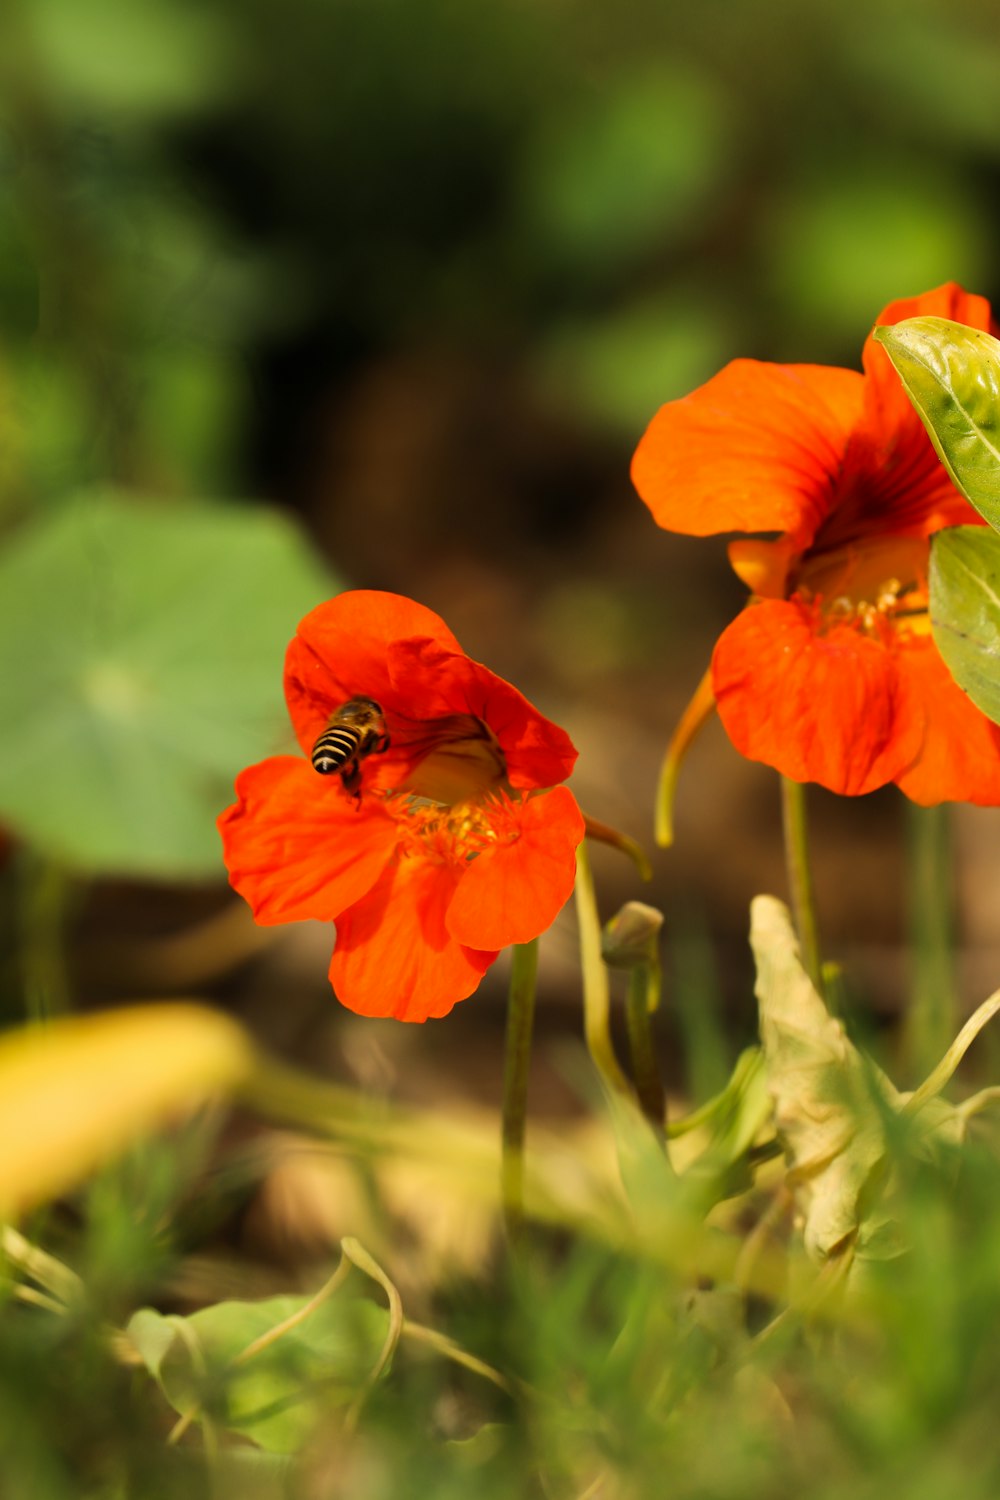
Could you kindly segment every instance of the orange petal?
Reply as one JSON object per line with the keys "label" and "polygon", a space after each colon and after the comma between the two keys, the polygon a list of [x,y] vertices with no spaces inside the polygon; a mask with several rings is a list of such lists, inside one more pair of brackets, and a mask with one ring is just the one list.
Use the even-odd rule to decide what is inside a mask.
{"label": "orange petal", "polygon": [[946,800],[966,801],[982,805],[1000,805],[1000,730],[972,702],[951,677],[931,638],[916,639],[900,652],[900,676],[904,694],[905,711],[924,722],[925,732],[922,747],[914,762],[896,779],[902,791],[914,801],[928,806]]}
{"label": "orange petal", "polygon": [[308,919],[332,920],[374,885],[396,846],[396,824],[376,805],[365,803],[359,808],[343,794],[337,778],[322,778],[300,757],[273,757],[243,771],[235,782],[238,799],[218,820],[231,885],[250,903],[256,922],[265,925]]}
{"label": "orange petal", "polygon": [[547,929],[572,893],[575,877],[575,851],[584,836],[584,819],[571,792],[561,787],[522,802],[511,814],[516,824],[516,837],[496,844],[467,865],[448,912],[447,928],[458,941],[480,948],[498,949],[513,943],[525,943]]}
{"label": "orange petal", "polygon": [[431,639],[447,650],[461,651],[457,640],[440,617],[431,610],[403,596],[379,591],[353,590],[341,594],[317,607],[302,620],[285,656],[285,696],[300,745],[308,752],[332,713],[339,705],[356,696],[369,697],[390,708],[394,697],[387,659],[390,645],[404,638]]}
{"label": "orange petal", "polygon": [[768,600],[745,609],[720,637],[713,658],[713,679],[720,718],[737,749],[748,758],[769,764],[795,781],[814,781],[840,794],[861,795],[895,779],[919,752],[924,728],[918,717],[905,713],[895,656],[886,646],[843,624],[816,634],[816,613],[800,603]]}
{"label": "orange petal", "polygon": [[470,658],[435,641],[405,641],[394,643],[389,653],[389,665],[397,697],[409,700],[426,720],[467,713],[484,722],[499,742],[505,758],[508,778],[512,786],[529,790],[554,786],[570,776],[578,754],[565,731],[541,714],[512,684]]}
{"label": "orange petal", "polygon": [[463,868],[438,864],[417,856],[400,860],[389,869],[377,885],[363,900],[338,917],[336,945],[328,974],[339,1002],[359,1014],[417,1022],[446,1015],[456,1003],[473,993],[498,952],[476,951],[459,943],[446,928],[446,916]]}
{"label": "orange petal", "polygon": [[737,359],[691,395],[661,407],[640,443],[632,464],[633,483],[661,527],[699,537],[723,531],[793,533],[806,545],[829,509],[849,436],[861,413],[864,381],[858,372],[814,365],[780,365]]}

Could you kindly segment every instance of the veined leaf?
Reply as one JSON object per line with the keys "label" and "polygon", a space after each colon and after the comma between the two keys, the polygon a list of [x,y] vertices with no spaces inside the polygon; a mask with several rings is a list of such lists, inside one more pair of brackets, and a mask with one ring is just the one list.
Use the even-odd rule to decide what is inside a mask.
{"label": "veined leaf", "polygon": [[991,525],[1000,530],[1000,342],[984,331],[938,317],[918,317],[875,330],[874,336],[885,348],[948,473],[958,487]]}
{"label": "veined leaf", "polygon": [[935,644],[957,683],[990,719],[1000,724],[1000,536],[985,528],[973,526],[948,529],[937,534],[932,541],[929,575],[931,620]]}

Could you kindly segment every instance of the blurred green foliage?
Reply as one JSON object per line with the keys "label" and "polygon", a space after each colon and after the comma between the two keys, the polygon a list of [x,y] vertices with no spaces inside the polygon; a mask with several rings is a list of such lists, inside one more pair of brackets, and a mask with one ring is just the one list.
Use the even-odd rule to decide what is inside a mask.
{"label": "blurred green foliage", "polygon": [[0,561],[0,713],[11,728],[0,744],[0,814],[11,828],[55,862],[81,871],[169,876],[211,876],[219,863],[214,818],[230,798],[234,770],[274,748],[276,686],[280,680],[285,646],[303,612],[326,596],[330,582],[283,516],[204,506],[145,507],[124,495],[88,494],[66,499],[58,514],[22,528]]}
{"label": "blurred green foliage", "polygon": [[[212,820],[239,765],[281,743],[280,652],[298,616],[334,586],[286,522],[243,497],[290,502],[323,534],[325,511],[354,515],[357,497],[322,486],[329,393],[349,399],[378,359],[406,356],[410,384],[378,413],[380,451],[442,350],[504,378],[520,397],[496,419],[525,467],[534,459],[520,415],[558,408],[577,448],[559,473],[566,499],[490,517],[477,535],[570,543],[588,521],[577,478],[594,460],[623,481],[629,452],[648,415],[738,354],[852,364],[881,304],[952,278],[997,299],[1000,52],[992,0],[709,0],[698,8],[649,0],[467,3],[463,0],[7,0],[0,58],[0,813],[37,856],[85,872],[199,876],[213,870]],[[612,1495],[862,1498],[886,1492],[992,1500],[1000,1481],[996,1421],[999,1216],[995,1156],[975,1139],[960,1161],[914,1163],[900,1147],[895,1208],[909,1255],[871,1268],[867,1320],[834,1328],[796,1316],[754,1345],[765,1310],[632,1254],[566,1234],[546,1241],[529,1272],[497,1269],[434,1290],[434,1325],[516,1377],[507,1393],[448,1361],[405,1350],[372,1398],[363,1431],[318,1442],[303,1478],[236,1448],[223,1456],[213,1495],[417,1497],[542,1495],[580,1497],[613,1472]],[[231,1277],[252,1296],[256,1272],[232,1248],[248,1188],[167,1146],[105,1175],[85,1195],[30,1226],[81,1272],[80,1294],[65,1312],[9,1295],[0,1306],[0,1490],[47,1500],[153,1500],[209,1493],[199,1449],[164,1443],[174,1417],[145,1373],[124,1366],[109,1331],[144,1301],[184,1307]],[[566,584],[547,610],[555,658],[602,601],[601,647],[631,639],[630,602]],[[690,1006],[693,1097],[720,1087],[728,1040]],[[713,982],[694,935],[678,961],[699,995]],[[374,533],[372,583],[396,525],[358,517]],[[476,506],[461,494],[452,513],[468,523]],[[414,569],[437,540],[418,532]]]}

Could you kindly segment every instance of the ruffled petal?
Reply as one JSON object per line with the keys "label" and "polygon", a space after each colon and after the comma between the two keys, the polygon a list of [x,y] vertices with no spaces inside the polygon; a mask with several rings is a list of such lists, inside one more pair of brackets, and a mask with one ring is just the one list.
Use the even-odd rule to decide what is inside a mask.
{"label": "ruffled petal", "polygon": [[236,780],[237,801],[217,819],[231,884],[248,902],[258,923],[268,925],[307,919],[332,920],[364,896],[377,881],[396,846],[396,824],[376,805],[366,802],[360,808],[343,795],[338,784],[317,776],[308,763],[295,756],[273,757],[243,771]]}
{"label": "ruffled petal", "polygon": [[575,852],[584,835],[584,820],[570,790],[560,787],[511,807],[509,815],[513,827],[504,830],[507,836],[468,864],[447,913],[447,928],[457,940],[478,948],[502,948],[510,944],[527,942],[547,929],[572,893],[575,876]]}
{"label": "ruffled petal", "polygon": [[827,513],[852,428],[861,415],[864,381],[859,372],[812,365],[777,365],[742,359],[734,361],[694,393],[661,407],[640,443],[632,464],[632,480],[660,527],[699,537],[723,531],[791,533],[805,547]]}
{"label": "ruffled petal", "polygon": [[498,952],[478,951],[460,944],[447,929],[446,918],[462,869],[412,856],[394,863],[364,899],[338,917],[336,945],[328,974],[339,1002],[357,1013],[417,1022],[446,1015],[456,1003],[473,993]]}
{"label": "ruffled petal", "polygon": [[431,639],[398,641],[389,648],[389,667],[397,701],[408,700],[431,729],[435,720],[458,714],[469,715],[484,722],[500,744],[510,785],[520,789],[546,788],[561,783],[571,774],[578,755],[567,733],[540,713],[514,686],[464,654]]}
{"label": "ruffled petal", "polygon": [[413,710],[409,701],[398,703],[388,661],[390,645],[404,638],[430,639],[446,650],[460,652],[460,646],[450,630],[433,611],[405,597],[388,592],[357,590],[343,593],[315,608],[300,624],[285,656],[285,691],[288,708],[301,747],[308,752],[332,714],[344,702],[355,697],[370,697],[388,710]]}
{"label": "ruffled petal", "polygon": [[900,675],[903,692],[904,712],[919,720],[925,729],[921,750],[911,765],[896,779],[902,791],[915,802],[925,805],[951,800],[987,805],[1000,805],[1000,730],[979,710],[953,680],[932,639],[925,637],[900,652]]}
{"label": "ruffled petal", "polygon": [[720,717],[735,747],[748,758],[769,764],[793,780],[816,782],[839,794],[860,795],[896,779],[920,751],[924,725],[905,710],[894,651],[845,624],[817,633],[818,612],[798,602],[768,600],[745,609],[720,637],[713,656],[713,681]]}

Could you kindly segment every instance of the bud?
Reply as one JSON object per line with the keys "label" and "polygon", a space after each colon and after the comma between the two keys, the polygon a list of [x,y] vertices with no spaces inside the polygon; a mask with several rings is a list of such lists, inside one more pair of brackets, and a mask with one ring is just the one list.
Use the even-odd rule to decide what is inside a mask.
{"label": "bud", "polygon": [[601,942],[602,959],[610,967],[628,969],[640,967],[659,967],[658,940],[664,920],[663,914],[654,907],[638,901],[629,901],[621,909],[603,928]]}

